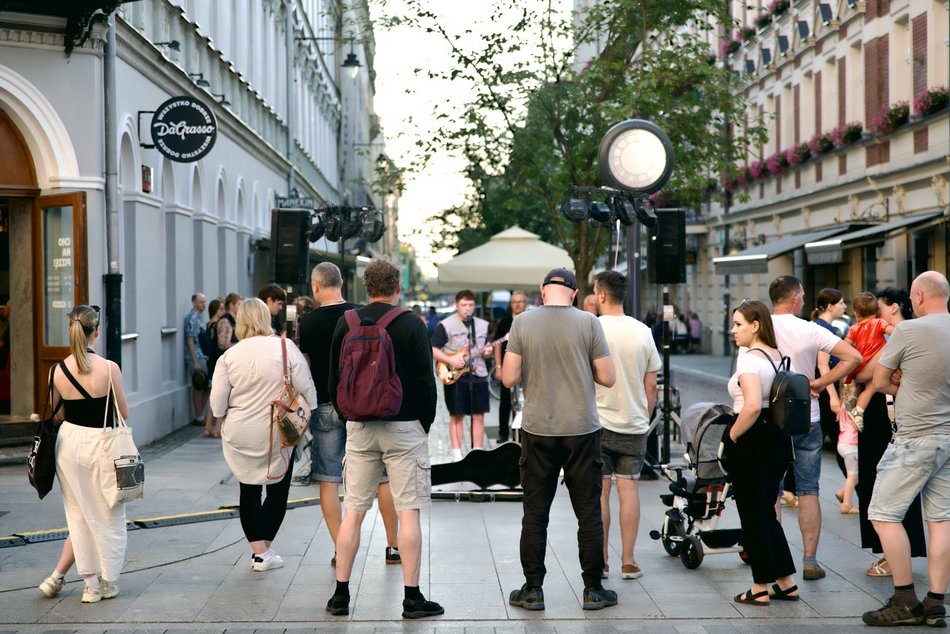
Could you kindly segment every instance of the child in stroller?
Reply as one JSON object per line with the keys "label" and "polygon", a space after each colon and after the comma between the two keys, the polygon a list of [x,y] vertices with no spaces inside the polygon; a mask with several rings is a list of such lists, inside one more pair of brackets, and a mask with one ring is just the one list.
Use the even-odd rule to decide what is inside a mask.
{"label": "child in stroller", "polygon": [[668,506],[661,531],[650,531],[651,539],[660,540],[669,556],[679,556],[688,569],[698,569],[706,554],[737,553],[745,560],[741,539],[741,528],[718,529],[717,526],[726,501],[731,495],[729,476],[720,458],[720,444],[734,418],[731,407],[722,404],[698,403],[686,409],[681,421],[681,437],[686,444],[685,465],[664,465],[661,471],[671,480],[670,493],[661,495],[661,500]]}

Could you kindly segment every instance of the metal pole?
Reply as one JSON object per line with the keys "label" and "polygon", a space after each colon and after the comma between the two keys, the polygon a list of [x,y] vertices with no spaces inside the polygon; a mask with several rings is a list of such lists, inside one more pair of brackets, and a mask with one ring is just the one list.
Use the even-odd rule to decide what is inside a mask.
{"label": "metal pole", "polygon": [[287,107],[286,105],[287,119],[286,123],[287,129],[287,159],[289,163],[289,169],[287,178],[288,186],[288,195],[291,195],[296,186],[295,171],[295,144],[293,126],[295,115],[294,91],[295,71],[294,65],[295,55],[295,44],[293,14],[294,4],[291,0],[286,6],[285,29],[287,66],[286,93]]}
{"label": "metal pole", "polygon": [[105,162],[105,200],[108,273],[104,275],[105,293],[106,337],[106,357],[121,366],[121,289],[122,277],[119,256],[118,175],[116,97],[116,57],[115,12],[109,14],[107,39],[103,59]]}
{"label": "metal pole", "polygon": [[672,339],[670,323],[666,318],[667,308],[670,304],[669,287],[663,287],[663,380],[663,405],[662,409],[663,419],[663,442],[661,454],[661,464],[669,464],[671,448],[671,414],[672,410],[671,395],[670,354]]}
{"label": "metal pole", "polygon": [[[338,251],[340,263],[339,265],[341,273],[342,285],[341,293],[343,298],[347,299],[347,275],[345,267],[344,254],[344,245],[345,241],[342,235],[338,241]],[[342,209],[339,213],[341,214],[341,223],[342,221]]]}

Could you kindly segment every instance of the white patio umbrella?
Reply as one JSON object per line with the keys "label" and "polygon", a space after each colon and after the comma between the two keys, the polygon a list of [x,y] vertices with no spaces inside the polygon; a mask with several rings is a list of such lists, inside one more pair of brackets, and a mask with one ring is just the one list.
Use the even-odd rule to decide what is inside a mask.
{"label": "white patio umbrella", "polygon": [[553,268],[562,267],[574,271],[573,261],[564,249],[541,241],[540,236],[514,226],[495,235],[486,243],[463,253],[445,263],[438,266],[438,289],[444,291],[466,289],[476,291],[505,290],[537,290],[547,273]]}

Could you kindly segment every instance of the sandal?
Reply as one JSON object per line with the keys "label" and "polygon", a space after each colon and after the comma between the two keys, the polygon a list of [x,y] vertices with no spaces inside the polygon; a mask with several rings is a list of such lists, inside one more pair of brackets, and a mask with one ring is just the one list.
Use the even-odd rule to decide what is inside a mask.
{"label": "sandal", "polygon": [[[738,603],[761,606],[768,606],[769,602],[768,598],[769,594],[767,590],[756,593],[752,593],[751,587],[745,592],[734,597],[734,601]],[[766,601],[756,600],[766,596]]]}
{"label": "sandal", "polygon": [[865,572],[866,575],[872,577],[891,577],[892,573],[885,558],[884,557],[870,566]]}
{"label": "sandal", "polygon": [[842,503],[840,507],[840,514],[859,514],[860,512],[859,507],[855,506],[851,504]]}
{"label": "sandal", "polygon": [[206,429],[205,428],[202,435],[205,437],[211,437],[214,435],[213,434],[210,430]]}
{"label": "sandal", "polygon": [[844,500],[843,491],[839,491],[837,492],[836,492],[835,496],[838,501],[843,504]]}
{"label": "sandal", "polygon": [[793,585],[783,590],[777,583],[772,585],[773,593],[769,595],[770,599],[782,601],[798,601],[800,600],[799,590],[797,585]]}

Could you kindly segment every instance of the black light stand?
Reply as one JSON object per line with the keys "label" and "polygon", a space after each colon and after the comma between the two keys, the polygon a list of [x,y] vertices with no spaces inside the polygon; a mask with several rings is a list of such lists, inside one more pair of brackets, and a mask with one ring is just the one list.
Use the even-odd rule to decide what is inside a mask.
{"label": "black light stand", "polygon": [[663,403],[662,407],[663,427],[663,439],[661,455],[661,463],[666,465],[670,463],[671,442],[670,433],[672,421],[671,417],[672,411],[671,394],[670,353],[672,342],[672,331],[670,327],[670,323],[666,318],[666,307],[670,305],[669,287],[663,287],[663,311],[664,315],[663,326]]}

